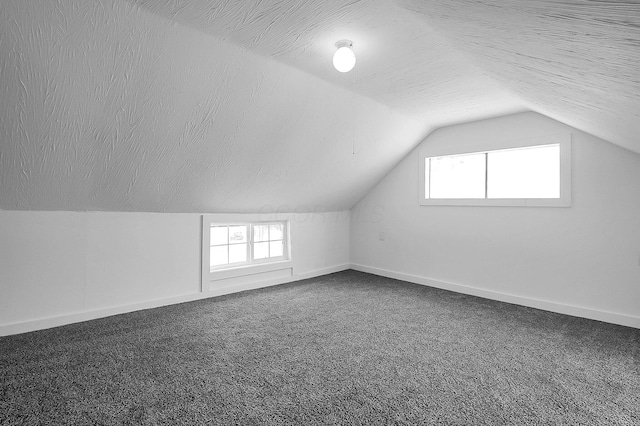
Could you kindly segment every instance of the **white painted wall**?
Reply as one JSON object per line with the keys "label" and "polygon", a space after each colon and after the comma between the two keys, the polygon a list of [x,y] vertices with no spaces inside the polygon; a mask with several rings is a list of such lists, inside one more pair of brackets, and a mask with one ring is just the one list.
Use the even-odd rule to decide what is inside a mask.
{"label": "white painted wall", "polygon": [[[44,212],[0,211],[0,335],[22,332],[210,296],[200,293],[201,214],[88,212]],[[288,281],[349,268],[349,211],[320,213],[280,215],[291,219],[293,274]],[[226,293],[243,289],[227,288]]]}
{"label": "white painted wall", "polygon": [[[444,128],[433,133],[381,181],[352,211],[351,240],[351,260],[354,268],[485,297],[628,325],[640,327],[640,155],[631,152],[534,113],[525,113]],[[480,146],[497,139],[529,137],[568,131],[572,132],[573,168],[573,205],[569,208],[418,206],[418,179],[419,151],[440,152],[447,147]],[[385,233],[385,241],[380,241],[380,231]]]}
{"label": "white painted wall", "polygon": [[[278,218],[291,220],[293,277],[270,277],[249,284],[253,287],[309,277],[348,268],[350,263],[357,269],[525,305],[640,327],[640,156],[531,112],[445,128],[434,133],[385,177],[351,212],[307,212],[276,214]],[[0,211],[0,336],[210,296],[200,293],[201,215],[188,213],[44,212]],[[498,138],[529,137],[569,131],[573,134],[573,206],[569,208],[473,207],[418,206],[418,150],[425,149],[434,151],[478,144]],[[223,214],[220,219],[254,220],[255,215]],[[247,283],[241,280],[224,292],[243,290]],[[265,211],[292,210],[285,206]],[[379,239],[379,232],[385,232],[384,242]]]}

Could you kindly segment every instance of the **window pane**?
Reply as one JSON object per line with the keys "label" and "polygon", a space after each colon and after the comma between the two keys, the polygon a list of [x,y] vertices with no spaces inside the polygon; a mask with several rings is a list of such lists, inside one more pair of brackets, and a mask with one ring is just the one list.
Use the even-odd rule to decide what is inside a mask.
{"label": "window pane", "polygon": [[560,198],[560,156],[559,145],[552,145],[524,148],[511,150],[488,152],[488,198]]}
{"label": "window pane", "polygon": [[283,225],[281,224],[278,224],[274,225],[270,225],[270,238],[269,238],[271,241],[276,240],[282,240],[283,238]]}
{"label": "window pane", "polygon": [[477,154],[462,155],[431,158],[430,195],[430,199],[445,198],[457,199],[466,198],[485,198],[485,153]]}
{"label": "window pane", "polygon": [[211,267],[228,264],[228,246],[224,245],[225,246],[214,246],[210,248],[210,265]]}
{"label": "window pane", "polygon": [[247,226],[242,225],[240,226],[229,226],[229,243],[247,243]]}
{"label": "window pane", "polygon": [[228,240],[228,230],[227,226],[212,226],[210,229],[210,245],[218,245],[227,244]]}
{"label": "window pane", "polygon": [[283,256],[283,241],[273,241],[269,243],[270,245],[270,257],[276,257]]}
{"label": "window pane", "polygon": [[253,229],[254,229],[254,241],[258,242],[261,241],[268,241],[269,231],[269,225],[255,225]]}
{"label": "window pane", "polygon": [[247,262],[247,243],[244,244],[233,244],[229,246],[229,263]]}
{"label": "window pane", "polygon": [[262,242],[258,243],[254,243],[253,248],[254,248],[253,253],[253,258],[256,259],[261,259],[268,258],[269,256],[269,243],[267,242]]}

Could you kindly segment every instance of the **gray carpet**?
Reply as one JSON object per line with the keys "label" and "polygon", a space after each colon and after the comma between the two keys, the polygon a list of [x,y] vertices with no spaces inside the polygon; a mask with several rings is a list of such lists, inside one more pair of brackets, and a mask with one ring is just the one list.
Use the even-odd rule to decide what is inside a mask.
{"label": "gray carpet", "polygon": [[352,271],[347,271],[300,282],[201,301],[127,314],[48,330],[0,338],[0,424],[274,424],[640,424],[640,330],[546,312],[453,293]]}

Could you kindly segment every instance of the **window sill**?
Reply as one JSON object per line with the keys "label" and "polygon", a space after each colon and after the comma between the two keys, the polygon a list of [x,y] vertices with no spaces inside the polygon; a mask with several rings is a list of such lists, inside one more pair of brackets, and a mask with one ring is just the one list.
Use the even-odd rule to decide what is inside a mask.
{"label": "window sill", "polygon": [[489,207],[493,206],[520,207],[571,207],[571,200],[569,199],[560,198],[558,199],[424,199],[420,200],[420,206],[470,206]]}
{"label": "window sill", "polygon": [[257,274],[279,270],[288,269],[293,269],[293,262],[290,260],[279,261],[259,264],[243,265],[231,268],[211,270],[209,277],[210,277],[209,281],[215,281],[232,278]]}

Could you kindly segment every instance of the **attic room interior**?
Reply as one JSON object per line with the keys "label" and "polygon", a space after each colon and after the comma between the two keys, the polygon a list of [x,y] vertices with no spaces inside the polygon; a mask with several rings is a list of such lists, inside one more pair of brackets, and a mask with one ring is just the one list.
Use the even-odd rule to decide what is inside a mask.
{"label": "attic room interior", "polygon": [[244,0],[5,0],[0,7],[0,424],[640,424],[640,2],[633,0],[449,0]]}

